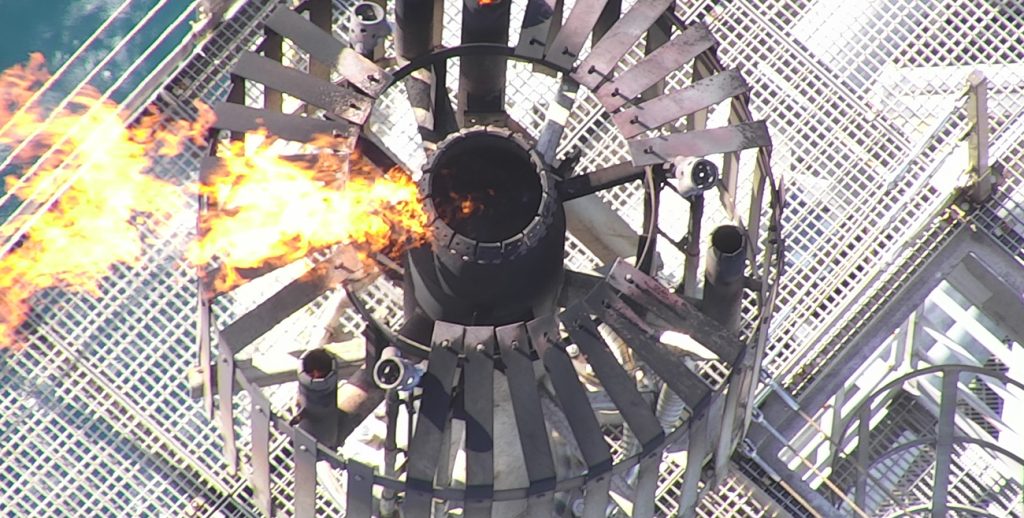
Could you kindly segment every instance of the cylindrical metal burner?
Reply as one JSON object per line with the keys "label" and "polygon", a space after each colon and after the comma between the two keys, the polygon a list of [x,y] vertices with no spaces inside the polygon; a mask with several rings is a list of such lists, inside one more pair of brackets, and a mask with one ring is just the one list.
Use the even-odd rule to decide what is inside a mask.
{"label": "cylindrical metal burner", "polygon": [[428,211],[434,218],[431,245],[411,251],[406,286],[406,336],[427,336],[434,320],[442,320],[468,325],[499,325],[530,319],[536,310],[553,311],[562,268],[565,231],[564,214],[558,202],[553,179],[538,156],[521,137],[503,128],[476,127],[463,130],[442,141],[426,165],[420,183]]}

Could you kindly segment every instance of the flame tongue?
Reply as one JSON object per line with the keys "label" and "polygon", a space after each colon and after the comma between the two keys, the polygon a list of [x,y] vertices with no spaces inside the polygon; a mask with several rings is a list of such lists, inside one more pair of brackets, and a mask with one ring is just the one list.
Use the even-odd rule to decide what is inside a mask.
{"label": "flame tongue", "polygon": [[329,246],[342,242],[352,247],[364,257],[380,252],[397,254],[409,246],[421,243],[427,236],[427,217],[420,201],[416,185],[406,173],[396,167],[384,175],[355,151],[344,159],[334,154],[322,152],[315,166],[309,167],[301,162],[282,158],[266,147],[244,155],[241,142],[235,142],[220,158],[220,166],[201,189],[214,208],[203,218],[203,238],[189,248],[188,257],[193,264],[220,263],[215,291],[226,291],[241,282],[240,269],[256,268],[270,261],[278,264],[296,260]]}
{"label": "flame tongue", "polygon": [[177,154],[185,140],[202,134],[204,123],[176,122],[167,127],[158,112],[144,117],[134,129],[127,129],[118,109],[94,90],[86,87],[72,97],[63,109],[51,114],[37,103],[29,104],[34,90],[48,78],[41,55],[34,54],[26,66],[15,66],[0,75],[0,145],[12,149],[9,160],[25,170],[21,176],[5,176],[6,189],[20,198],[27,209],[3,224],[12,229],[30,228],[27,234],[15,248],[0,259],[0,345],[16,346],[14,331],[28,313],[30,296],[44,288],[56,287],[99,294],[101,281],[114,263],[138,265],[144,248],[139,228],[146,227],[155,232],[176,213],[188,206],[180,187],[141,173],[150,165],[150,153]]}
{"label": "flame tongue", "polygon": [[238,269],[288,262],[337,243],[349,243],[363,258],[380,252],[396,252],[425,240],[427,221],[414,182],[399,169],[382,174],[358,155],[342,156],[324,152],[315,166],[282,159],[265,147],[246,154],[240,144],[228,146],[220,158],[222,165],[203,186],[179,186],[147,175],[155,155],[175,155],[190,140],[200,143],[212,121],[212,112],[202,105],[196,122],[171,120],[153,111],[129,129],[116,106],[88,87],[75,95],[64,109],[51,113],[32,103],[33,93],[48,78],[41,55],[33,55],[29,63],[0,73],[0,146],[18,150],[7,158],[28,167],[23,175],[4,174],[7,190],[32,209],[4,223],[5,228],[29,228],[25,239],[0,259],[0,346],[18,347],[14,332],[29,312],[31,296],[50,287],[99,294],[102,279],[117,262],[134,267],[142,261],[145,235],[159,235],[166,223],[190,208],[188,194],[202,193],[215,208],[202,220],[202,239],[188,246],[187,258],[194,266],[220,264],[216,285],[223,291],[239,283]]}

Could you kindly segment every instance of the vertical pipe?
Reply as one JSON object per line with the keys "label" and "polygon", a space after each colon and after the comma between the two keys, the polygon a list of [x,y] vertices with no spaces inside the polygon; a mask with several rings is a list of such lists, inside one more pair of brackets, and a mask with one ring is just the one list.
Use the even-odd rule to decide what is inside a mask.
{"label": "vertical pipe", "polygon": [[[438,142],[446,134],[455,130],[454,118],[448,105],[448,95],[444,71],[445,64],[441,64],[431,69],[416,70],[406,82],[407,95],[414,112],[421,137],[428,142]],[[440,21],[443,17],[443,2],[439,0],[395,0],[395,31],[396,47],[400,62],[408,62],[429,53],[440,40]]]}
{"label": "vertical pipe", "polygon": [[700,243],[701,225],[704,207],[704,198],[702,194],[688,198],[689,206],[689,217],[686,244],[683,280],[676,291],[681,291],[684,297],[696,298],[698,285],[697,278],[700,259]]}
{"label": "vertical pipe", "polygon": [[402,59],[411,60],[429,52],[435,39],[434,28],[434,12],[440,1],[436,0],[396,0],[395,9],[396,30],[395,32],[397,53]]}
{"label": "vertical pipe", "polygon": [[[483,123],[494,122],[494,117],[504,112],[504,104],[506,77],[506,58],[502,56],[466,56],[461,58],[458,103],[458,113],[464,127]],[[461,40],[463,44],[472,43],[495,43],[507,45],[509,29],[511,2],[507,0],[464,0]]]}
{"label": "vertical pipe", "polygon": [[932,512],[932,518],[948,517],[948,497],[953,451],[953,443],[955,428],[955,419],[957,411],[958,385],[960,372],[954,369],[946,369],[942,375],[942,391],[940,399],[940,407],[936,430],[936,437],[933,499]]}
{"label": "vertical pipe", "polygon": [[335,357],[324,349],[318,348],[307,351],[300,360],[298,400],[298,426],[322,443],[331,447],[337,447],[338,415],[337,405],[338,383]]}
{"label": "vertical pipe", "polygon": [[[384,476],[391,478],[397,478],[398,474],[397,465],[397,455],[398,451],[397,434],[398,415],[400,407],[399,393],[395,391],[389,391],[386,397],[386,436],[384,446]],[[398,516],[397,495],[393,489],[383,488],[379,506],[379,513],[382,518],[392,518]]]}
{"label": "vertical pipe", "polygon": [[746,265],[745,240],[743,231],[740,227],[732,225],[724,225],[717,228],[711,235],[711,251],[707,260],[705,275],[705,283],[702,307],[703,312],[731,330],[738,329],[745,276],[744,272]]}
{"label": "vertical pipe", "polygon": [[[264,56],[279,63],[283,63],[283,37],[270,30],[265,28],[265,38],[261,46],[263,51]],[[269,87],[264,87],[264,108],[270,110],[279,112],[283,111],[283,95],[281,91],[275,90]]]}

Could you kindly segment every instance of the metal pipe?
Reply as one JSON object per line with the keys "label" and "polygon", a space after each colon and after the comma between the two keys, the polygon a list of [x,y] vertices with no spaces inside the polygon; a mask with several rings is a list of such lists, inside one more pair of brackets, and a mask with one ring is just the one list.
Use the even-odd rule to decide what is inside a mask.
{"label": "metal pipe", "polygon": [[744,271],[746,266],[745,237],[742,229],[734,225],[723,225],[714,230],[711,237],[711,251],[707,260],[702,308],[703,312],[731,330],[738,329],[743,290],[745,282]]}
{"label": "metal pipe", "polygon": [[349,41],[352,48],[358,53],[373,60],[378,43],[384,39],[390,31],[386,18],[386,14],[384,8],[376,3],[364,1],[358,3],[352,8],[349,35]]}
{"label": "metal pipe", "polygon": [[323,348],[316,348],[308,351],[301,357],[298,375],[298,427],[309,433],[320,442],[331,447],[336,447],[338,443],[338,411],[336,405],[338,394],[337,362],[334,356]]}
{"label": "metal pipe", "polygon": [[[502,56],[465,56],[460,63],[460,74],[458,98],[458,113],[464,126],[494,122],[493,117],[504,112],[504,104],[506,77],[506,58]],[[463,20],[461,36],[461,43],[490,43],[507,44],[509,31],[511,2],[498,0],[464,0],[462,16]]]}
{"label": "metal pipe", "polygon": [[[435,22],[441,11],[442,0],[395,0],[395,30],[396,50],[401,62],[409,62],[428,55],[439,39],[439,31],[435,31]],[[406,83],[406,88],[409,101],[413,108],[421,136],[429,142],[435,142],[439,139],[435,132],[435,97],[439,93],[446,97],[447,91],[443,80],[436,85],[432,67],[422,69],[417,69]],[[436,69],[443,70],[443,64]]]}
{"label": "metal pipe", "polygon": [[400,57],[407,60],[411,60],[426,54],[431,50],[435,38],[434,31],[434,18],[435,6],[439,0],[397,0],[395,4],[395,14],[396,26],[395,35],[397,52]]}
{"label": "metal pipe", "polygon": [[[395,391],[389,391],[386,397],[386,436],[384,446],[384,473],[385,477],[397,478],[398,472],[396,467],[398,450],[397,437],[397,427],[400,404],[399,393]],[[398,516],[397,497],[397,492],[389,488],[383,488],[379,504],[379,510],[381,518],[393,518]]]}
{"label": "metal pipe", "polygon": [[606,189],[640,179],[644,176],[645,168],[633,165],[630,161],[618,164],[588,173],[569,177],[558,184],[558,191],[562,201],[569,201]]}

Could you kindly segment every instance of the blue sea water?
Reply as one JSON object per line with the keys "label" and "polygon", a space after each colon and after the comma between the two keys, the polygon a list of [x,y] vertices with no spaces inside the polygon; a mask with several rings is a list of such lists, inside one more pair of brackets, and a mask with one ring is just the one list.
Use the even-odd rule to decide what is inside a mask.
{"label": "blue sea water", "polygon": [[[162,3],[158,0],[0,0],[0,69],[5,69],[15,64],[26,62],[31,51],[44,54],[51,72],[62,66],[117,9],[124,4],[124,9],[107,29],[86,50],[68,71],[68,79],[62,81],[54,94],[65,93],[97,67],[103,58],[156,6],[161,5],[152,18],[143,25],[127,47],[117,53],[111,61],[102,68],[90,84],[101,89],[109,86],[129,68],[157,38],[192,2],[185,0],[170,0]],[[168,36],[166,43],[145,59],[141,69],[131,74],[132,78],[124,87],[119,89],[112,98],[119,100],[136,86],[141,78],[188,34],[188,24]]]}

